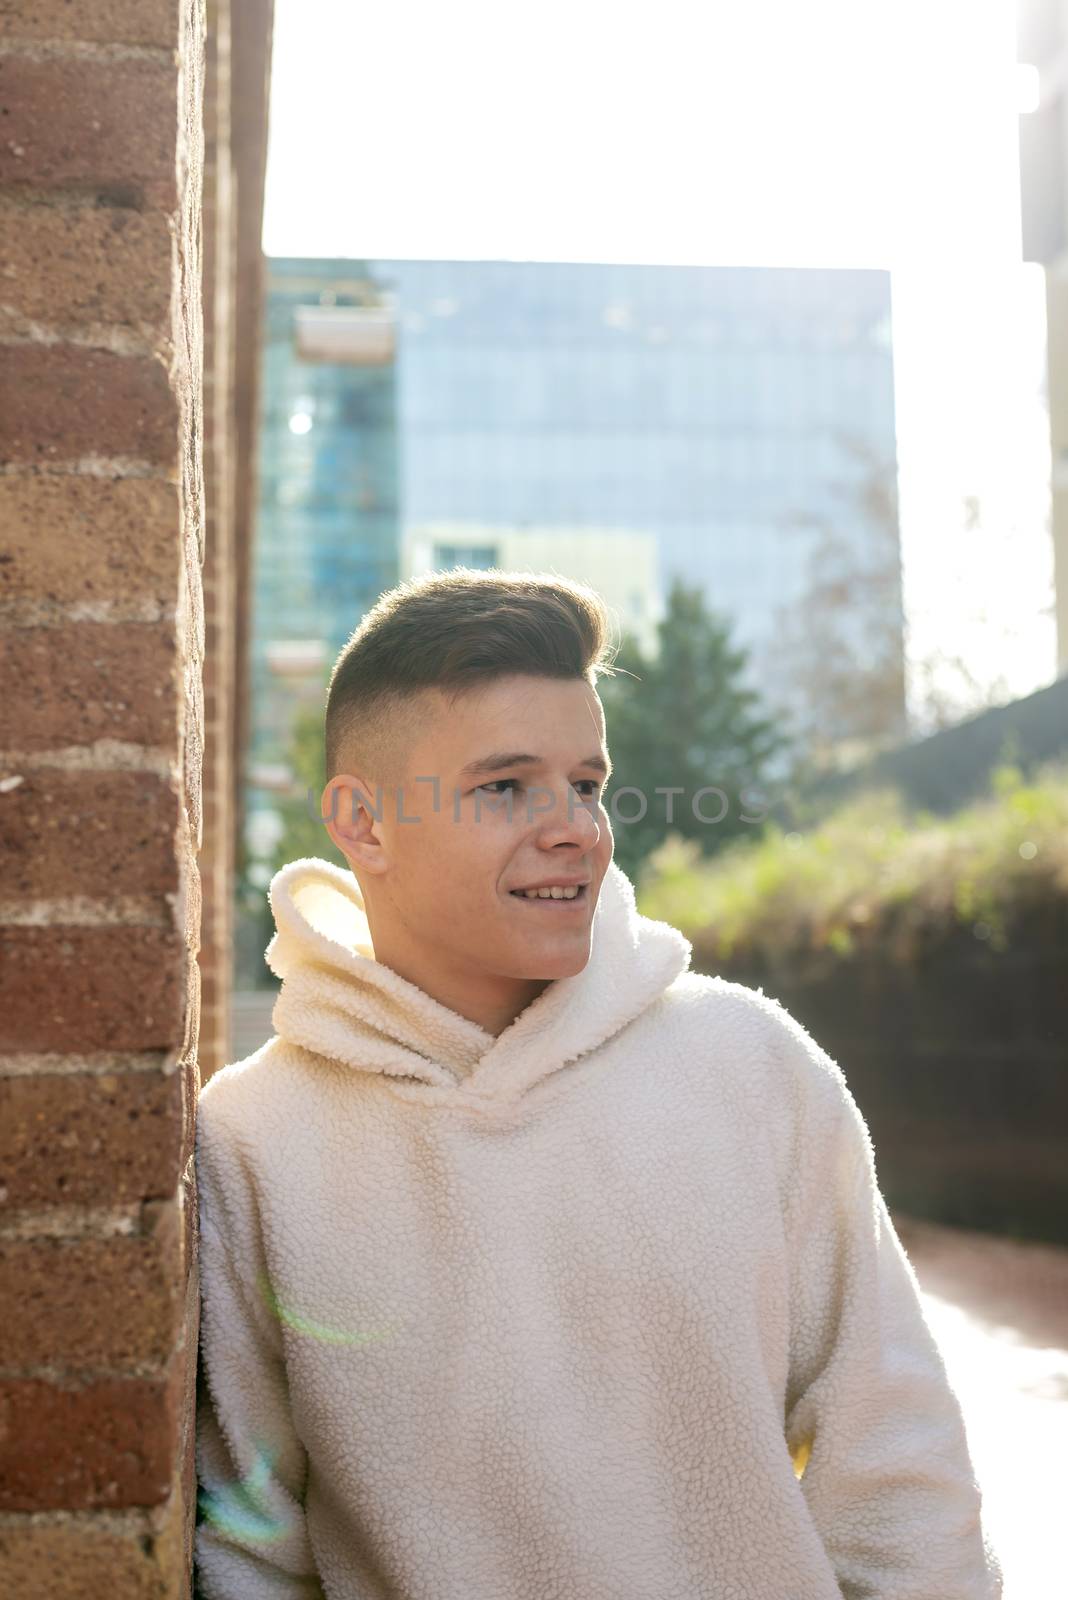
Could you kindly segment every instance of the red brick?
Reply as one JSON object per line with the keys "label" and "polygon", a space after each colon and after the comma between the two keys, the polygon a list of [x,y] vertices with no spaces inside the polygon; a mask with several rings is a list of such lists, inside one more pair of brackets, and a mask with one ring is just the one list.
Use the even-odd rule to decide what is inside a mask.
{"label": "red brick", "polygon": [[178,1072],[117,1072],[111,1075],[84,1074],[0,1078],[0,1173],[7,1211],[46,1205],[128,1205],[144,1198],[172,1198],[181,1169],[182,1089]]}
{"label": "red brick", "polygon": [[183,1167],[181,1182],[181,1195],[182,1257],[187,1273],[196,1273],[199,1249],[199,1215],[195,1163],[187,1162]]}
{"label": "red brick", "polygon": [[179,888],[179,868],[174,846],[181,802],[172,783],[147,772],[26,770],[21,785],[0,796],[0,877],[6,895],[55,896],[174,893]]}
{"label": "red brick", "polygon": [[33,5],[18,4],[11,10],[0,11],[0,40],[70,40],[168,47],[176,47],[178,39],[178,0],[92,0],[92,4],[72,4],[70,0],[34,0]]}
{"label": "red brick", "polygon": [[187,1566],[192,1566],[193,1542],[197,1509],[198,1487],[195,1456],[197,1387],[199,1378],[197,1351],[197,1342],[199,1335],[199,1285],[190,1285],[196,1292],[189,1315],[188,1327],[192,1335],[192,1343],[187,1345],[187,1384],[185,1414],[186,1422],[185,1433],[179,1458],[180,1492],[187,1516],[185,1553]]}
{"label": "red brick", "polygon": [[199,966],[197,960],[191,958],[187,971],[188,980],[186,994],[186,1030],[181,1052],[182,1100],[184,1111],[184,1139],[181,1156],[183,1170],[193,1156],[195,1137],[196,1108],[201,1086],[198,1055],[201,1026],[201,1002]]}
{"label": "red brick", "polygon": [[152,1235],[79,1238],[0,1239],[0,1304],[5,1305],[4,1367],[58,1366],[107,1368],[139,1363],[165,1364],[176,1346],[185,1298],[185,1283],[177,1204],[172,1200],[173,1222]]}
{"label": "red brick", "polygon": [[0,929],[0,1050],[61,1051],[173,1049],[184,1037],[189,962],[182,933],[155,925],[42,925],[9,925]]}
{"label": "red brick", "polygon": [[188,959],[182,934],[164,927],[107,925],[94,926],[3,926],[0,930],[0,1050],[59,1051],[112,1050],[173,1050],[184,1033]]}
{"label": "red brick", "polygon": [[[190,951],[194,956],[199,947],[202,918],[202,887],[196,852],[190,831],[190,819],[183,807],[182,814],[182,829],[175,839],[176,860],[180,868],[182,896],[177,905],[177,913]],[[195,964],[191,963],[189,977],[191,982]]]}
{"label": "red brick", "polygon": [[177,403],[162,362],[150,356],[130,356],[76,346],[27,343],[11,345],[4,349],[6,401],[0,414],[0,461],[32,463],[75,460],[90,456],[133,458],[176,470],[179,426]]}
{"label": "red brick", "polygon": [[194,1265],[194,1269],[189,1275],[185,1288],[183,1324],[184,1334],[179,1357],[183,1361],[182,1392],[182,1412],[189,1425],[188,1434],[193,1435],[198,1375],[200,1304],[199,1272]]}
{"label": "red brick", "polygon": [[181,1163],[184,1169],[193,1157],[195,1145],[196,1113],[196,1105],[201,1085],[197,1050],[191,1050],[183,1058],[181,1069],[183,1076],[184,1141],[181,1152]]}
{"label": "red brick", "polygon": [[0,636],[0,679],[7,688],[0,710],[0,748],[36,751],[108,739],[174,748],[177,737],[177,707],[181,687],[176,680],[174,624],[69,623],[61,627],[20,629]]}
{"label": "red brick", "polygon": [[183,1106],[179,1072],[131,1071],[105,1075],[90,1074],[17,1076],[0,1079],[0,1176],[6,1210],[58,1204],[123,1205],[149,1198],[168,1199],[174,1195],[181,1168]]}
{"label": "red brick", "polygon": [[182,1495],[176,1492],[164,1506],[144,1514],[145,1526],[112,1526],[89,1515],[68,1519],[17,1519],[0,1524],[0,1594],[15,1600],[101,1600],[187,1600],[189,1590],[182,1571],[182,1551],[186,1518]]}
{"label": "red brick", "polygon": [[173,1481],[180,1430],[179,1413],[184,1386],[184,1365],[178,1356],[170,1372],[158,1377],[118,1377],[66,1384],[38,1379],[0,1378],[0,1511],[79,1510],[157,1505],[167,1498]]}
{"label": "red brick", "polygon": [[116,324],[153,332],[165,347],[170,335],[170,282],[172,239],[167,217],[163,212],[140,213],[131,209],[94,206],[61,207],[11,202],[0,203],[0,222],[5,240],[3,276],[0,290],[9,321],[18,316],[53,327]]}
{"label": "red brick", "polygon": [[191,1428],[185,1444],[183,1465],[181,1471],[181,1499],[186,1515],[183,1552],[186,1569],[192,1571],[194,1560],[194,1549],[198,1484],[196,1472],[195,1449],[195,1434]]}
{"label": "red brick", "polygon": [[172,209],[176,203],[177,78],[173,65],[165,60],[134,59],[107,61],[10,55],[0,58],[0,106],[4,114],[4,137],[0,145],[0,182],[7,185],[94,193],[139,210],[147,204]]}
{"label": "red brick", "polygon": [[0,559],[0,601],[50,601],[58,604],[145,601],[163,606],[175,605],[181,561],[178,541],[180,528],[179,490],[176,484],[149,478],[106,478],[36,474],[0,476],[0,527],[4,529],[3,555]]}
{"label": "red brick", "polygon": [[[193,847],[199,852],[203,841],[202,792],[203,752],[203,720],[199,694],[195,688],[188,704],[184,732],[182,767],[184,778],[184,800]],[[202,676],[198,673],[195,680],[196,687],[200,685]]]}

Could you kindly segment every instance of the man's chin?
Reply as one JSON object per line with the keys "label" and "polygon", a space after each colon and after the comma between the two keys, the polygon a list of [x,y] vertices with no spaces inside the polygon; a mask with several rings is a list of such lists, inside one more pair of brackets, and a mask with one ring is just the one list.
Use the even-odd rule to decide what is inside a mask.
{"label": "man's chin", "polygon": [[590,947],[588,941],[571,950],[548,951],[517,963],[514,975],[530,981],[548,981],[576,975],[587,967],[590,957]]}

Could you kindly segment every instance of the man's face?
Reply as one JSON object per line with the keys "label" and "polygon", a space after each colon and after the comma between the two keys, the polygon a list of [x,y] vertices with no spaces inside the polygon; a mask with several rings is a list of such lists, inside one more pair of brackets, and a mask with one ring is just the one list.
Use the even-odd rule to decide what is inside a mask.
{"label": "man's face", "polygon": [[[397,795],[382,794],[382,822],[374,822],[375,847],[345,849],[365,892],[376,957],[461,1010],[465,986],[492,1007],[494,995],[507,1007],[509,994],[526,1003],[519,985],[577,974],[590,956],[593,915],[614,842],[601,800],[608,766],[603,709],[595,690],[582,680],[555,680],[516,674],[464,693],[451,702],[439,690],[429,693],[430,712],[406,760],[407,774]],[[513,891],[560,880],[583,881],[576,900],[528,900]],[[508,754],[536,759],[495,762],[492,770],[472,771],[472,764]]]}

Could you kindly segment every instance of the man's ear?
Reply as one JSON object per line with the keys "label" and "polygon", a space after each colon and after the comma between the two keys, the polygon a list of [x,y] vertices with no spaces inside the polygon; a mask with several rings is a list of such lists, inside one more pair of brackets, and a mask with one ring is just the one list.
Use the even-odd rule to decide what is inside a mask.
{"label": "man's ear", "polygon": [[354,776],[339,774],[330,780],[322,792],[320,808],[324,825],[332,841],[354,870],[359,869],[380,874],[386,868],[387,860],[382,831],[384,804],[380,789],[377,797],[373,797],[364,781]]}

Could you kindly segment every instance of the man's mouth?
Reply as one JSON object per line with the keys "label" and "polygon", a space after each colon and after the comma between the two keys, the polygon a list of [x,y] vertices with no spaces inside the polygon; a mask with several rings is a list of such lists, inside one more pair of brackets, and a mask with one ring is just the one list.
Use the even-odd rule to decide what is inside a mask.
{"label": "man's mouth", "polygon": [[559,913],[565,913],[585,904],[588,897],[589,885],[580,885],[572,889],[543,890],[535,892],[511,890],[511,898],[532,906],[548,907]]}

